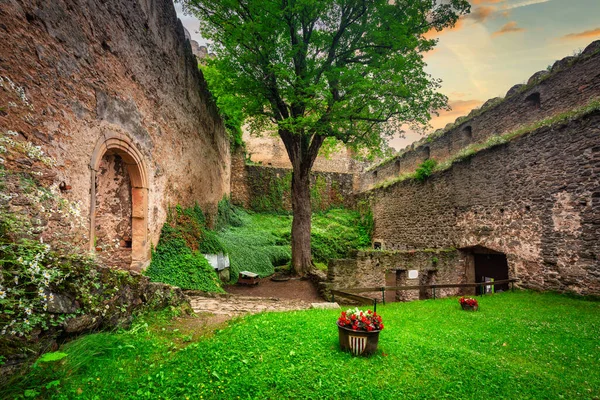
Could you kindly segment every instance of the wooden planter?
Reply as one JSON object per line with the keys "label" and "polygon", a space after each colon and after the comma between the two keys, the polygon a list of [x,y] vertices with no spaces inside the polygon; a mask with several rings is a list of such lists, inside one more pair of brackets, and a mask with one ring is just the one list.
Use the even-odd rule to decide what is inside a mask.
{"label": "wooden planter", "polygon": [[369,356],[376,352],[377,348],[380,330],[370,332],[360,331],[355,331],[349,328],[341,327],[338,324],[339,339],[341,350],[350,352],[356,356]]}
{"label": "wooden planter", "polygon": [[462,309],[466,311],[477,311],[478,309],[478,305],[472,306],[465,304],[461,304]]}

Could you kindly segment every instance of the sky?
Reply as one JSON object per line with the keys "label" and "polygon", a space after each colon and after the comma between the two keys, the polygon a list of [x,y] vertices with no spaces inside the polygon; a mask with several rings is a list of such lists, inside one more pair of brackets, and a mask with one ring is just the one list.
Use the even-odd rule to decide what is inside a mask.
{"label": "sky", "polygon": [[[470,0],[472,6],[470,15],[460,18],[455,27],[439,32],[431,32],[429,37],[438,38],[438,43],[435,49],[425,54],[426,70],[433,77],[442,79],[441,92],[447,96],[451,111],[441,113],[430,122],[434,129],[441,128],[459,117],[467,114],[490,98],[501,97],[515,84],[524,83],[536,72],[545,69],[555,61],[578,52],[595,40],[600,40],[600,0]],[[193,16],[184,16],[180,5],[176,4],[178,15],[194,39],[201,44],[206,43],[198,33],[198,22]],[[390,144],[398,150],[421,138],[420,134],[407,130],[403,137],[394,138]]]}

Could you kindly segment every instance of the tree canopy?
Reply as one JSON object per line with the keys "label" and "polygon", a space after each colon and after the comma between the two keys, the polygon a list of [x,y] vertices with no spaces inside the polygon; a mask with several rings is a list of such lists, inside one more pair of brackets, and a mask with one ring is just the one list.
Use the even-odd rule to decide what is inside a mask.
{"label": "tree canopy", "polygon": [[[217,57],[208,61],[209,67],[219,71],[218,91],[238,97],[245,115],[252,117],[253,123],[273,123],[284,144],[293,167],[292,198],[295,220],[300,211],[306,215],[305,194],[309,191],[308,175],[325,138],[332,137],[355,149],[378,148],[404,123],[426,124],[435,110],[446,106],[447,98],[438,92],[440,82],[426,73],[422,54],[435,46],[436,41],[425,37],[426,32],[451,26],[471,8],[467,0],[182,0],[185,10],[199,17],[201,34],[212,43],[211,50]],[[307,228],[310,233],[310,215]]]}

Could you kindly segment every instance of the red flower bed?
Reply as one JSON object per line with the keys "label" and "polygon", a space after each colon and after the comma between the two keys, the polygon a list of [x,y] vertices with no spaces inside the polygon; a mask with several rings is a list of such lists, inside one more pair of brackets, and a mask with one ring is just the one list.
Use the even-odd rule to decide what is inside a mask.
{"label": "red flower bed", "polygon": [[355,309],[351,309],[342,312],[340,317],[337,322],[338,326],[358,331],[363,331],[367,332],[384,330],[384,325],[381,316],[376,313],[369,310],[365,312],[356,308]]}
{"label": "red flower bed", "polygon": [[459,299],[459,303],[463,306],[475,307],[478,306],[478,303],[476,299],[468,297],[464,297],[464,296]]}

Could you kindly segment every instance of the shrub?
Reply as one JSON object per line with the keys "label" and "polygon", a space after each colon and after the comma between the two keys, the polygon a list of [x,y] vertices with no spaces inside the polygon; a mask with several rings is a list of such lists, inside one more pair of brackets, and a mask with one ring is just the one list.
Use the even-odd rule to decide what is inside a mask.
{"label": "shrub", "polygon": [[428,159],[419,165],[415,172],[414,176],[417,181],[424,182],[433,172],[437,164],[437,162],[433,159]]}
{"label": "shrub", "polygon": [[225,248],[215,233],[207,228],[205,216],[199,206],[196,204],[192,207],[183,209],[180,205],[170,209],[167,220],[163,226],[157,248],[152,253],[152,260],[150,265],[144,273],[153,281],[166,283],[186,289],[201,290],[207,292],[223,292],[216,273],[202,254],[211,254],[226,253]]}
{"label": "shrub", "polygon": [[152,254],[152,261],[145,273],[153,282],[161,282],[187,289],[199,290],[207,292],[223,292],[217,274],[204,257],[199,251],[192,251],[182,239],[177,238],[165,242],[163,241]]}

